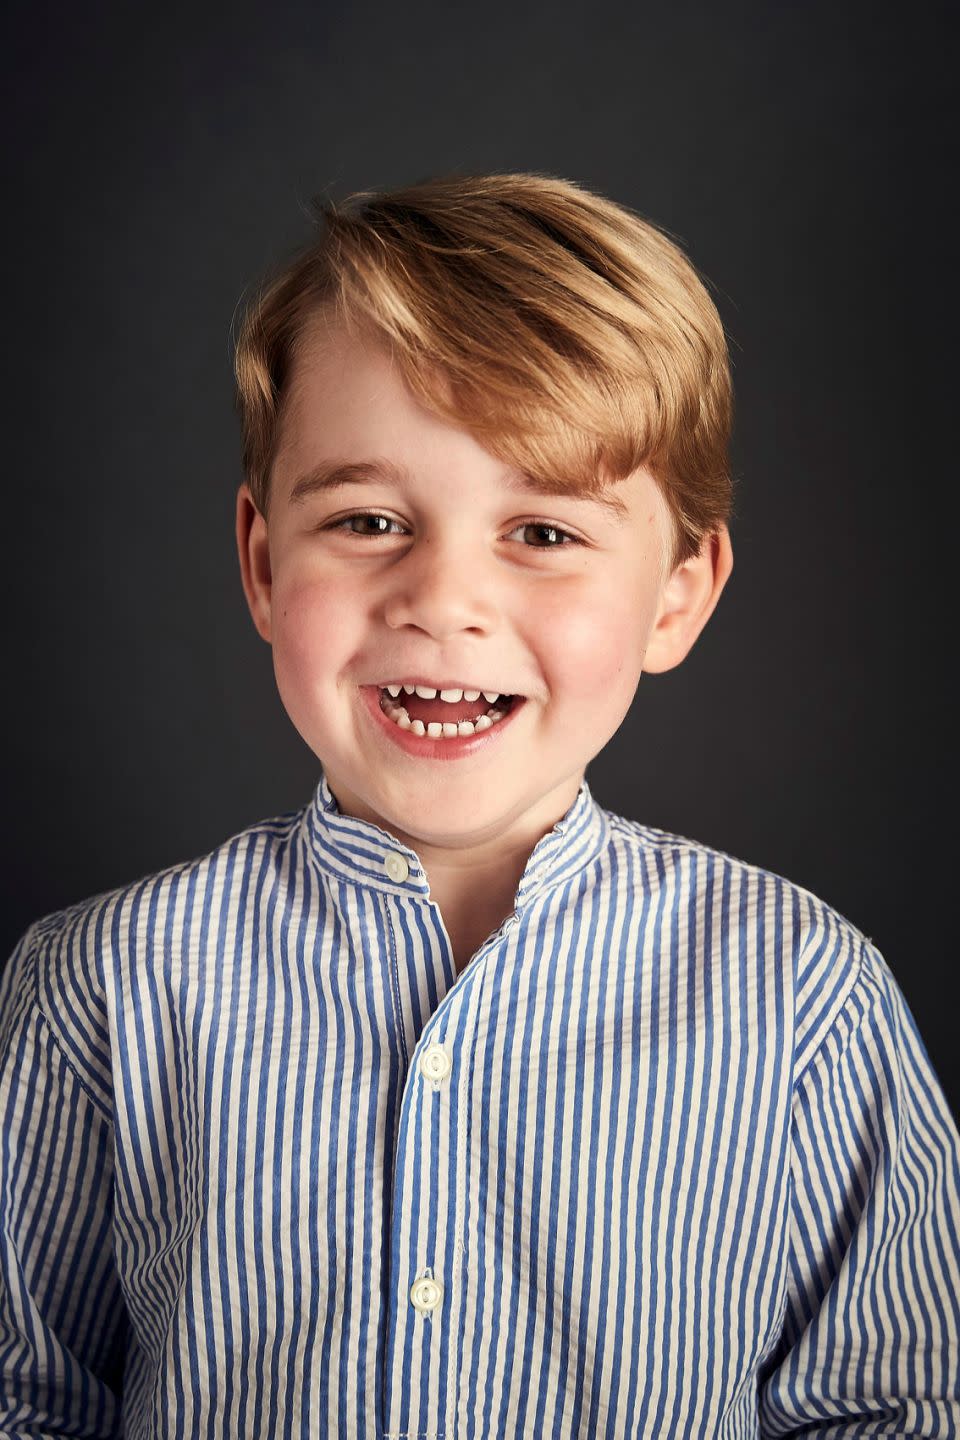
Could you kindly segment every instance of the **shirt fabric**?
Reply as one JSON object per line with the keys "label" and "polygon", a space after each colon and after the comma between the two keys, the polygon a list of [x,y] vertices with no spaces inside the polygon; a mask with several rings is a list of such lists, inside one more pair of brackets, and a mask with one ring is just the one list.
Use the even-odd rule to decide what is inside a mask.
{"label": "shirt fabric", "polygon": [[510,913],[460,974],[418,855],[376,825],[341,814],[324,776],[304,809],[254,824],[207,854],[42,918],[23,935],[0,981],[0,1436],[333,1437],[367,1440],[540,1437],[956,1436],[960,1427],[960,1139],[904,999],[875,945],[826,903],[775,873],[600,808],[585,780],[571,809],[531,852]]}

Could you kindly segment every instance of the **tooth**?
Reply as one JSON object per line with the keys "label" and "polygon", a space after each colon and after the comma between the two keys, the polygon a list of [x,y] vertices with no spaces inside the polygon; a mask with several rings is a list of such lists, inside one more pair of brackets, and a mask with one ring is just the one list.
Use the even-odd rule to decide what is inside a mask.
{"label": "tooth", "polygon": [[414,693],[415,687],[412,685],[407,684],[403,684],[402,689],[403,687],[404,692],[409,695]]}
{"label": "tooth", "polygon": [[472,702],[479,698],[480,692],[479,690],[463,690],[463,697],[467,702]]}
{"label": "tooth", "polygon": [[484,691],[483,694],[485,699],[491,704],[499,699],[499,692],[488,692]]}
{"label": "tooth", "polygon": [[425,725],[420,719],[412,721],[405,707],[387,702],[383,707],[386,714],[398,727],[419,737],[428,736],[433,739],[467,737],[483,732],[504,718],[506,711],[493,707],[477,718],[476,722],[464,720],[457,722],[431,722]]}
{"label": "tooth", "polygon": [[503,718],[506,712],[493,708],[479,717],[475,723],[466,720],[458,722],[431,722],[425,726],[421,720],[411,721],[408,713],[403,706],[390,705],[387,712],[390,719],[402,729],[420,737],[426,735],[433,739],[444,738],[470,737],[477,733],[482,733]]}
{"label": "tooth", "polygon": [[384,687],[393,698],[396,698],[399,694],[402,687],[399,685],[388,685]]}
{"label": "tooth", "polygon": [[436,698],[437,692],[435,688],[426,686],[416,685],[415,688],[416,693],[420,698],[431,699]]}
{"label": "tooth", "polygon": [[442,701],[456,703],[460,701],[464,696],[464,692],[460,689],[442,689],[439,693]]}

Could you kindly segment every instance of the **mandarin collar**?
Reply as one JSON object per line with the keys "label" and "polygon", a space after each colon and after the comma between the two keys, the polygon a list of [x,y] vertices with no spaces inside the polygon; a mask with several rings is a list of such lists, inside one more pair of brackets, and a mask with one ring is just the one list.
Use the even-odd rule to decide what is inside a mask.
{"label": "mandarin collar", "polygon": [[[396,895],[429,897],[429,881],[417,853],[376,824],[342,813],[323,773],[302,821],[305,845],[319,867],[342,881]],[[583,778],[572,806],[550,831],[538,841],[527,862],[516,893],[516,910],[527,903],[538,891],[560,885],[586,867],[606,845],[610,826],[605,812],[594,799],[587,780]]]}

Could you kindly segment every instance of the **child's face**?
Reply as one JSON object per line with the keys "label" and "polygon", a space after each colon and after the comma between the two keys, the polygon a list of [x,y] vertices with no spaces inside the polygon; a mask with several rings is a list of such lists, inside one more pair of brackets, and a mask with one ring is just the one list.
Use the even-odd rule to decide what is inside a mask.
{"label": "child's face", "polygon": [[[317,325],[294,374],[272,476],[269,526],[253,509],[246,485],[238,496],[238,532],[246,593],[259,631],[271,643],[278,689],[291,720],[320,762],[342,810],[378,824],[425,857],[459,850],[483,858],[539,839],[572,804],[587,764],[616,732],[628,711],[643,668],[666,669],[683,656],[710,612],[683,621],[689,598],[678,570],[675,592],[661,584],[659,545],[668,546],[669,514],[654,479],[642,470],[612,488],[628,509],[622,521],[597,502],[511,489],[506,467],[469,436],[420,407],[378,346]],[[375,687],[422,676],[527,697],[496,733],[451,760],[439,757],[442,740],[401,747],[378,710]],[[295,482],[319,465],[377,460],[403,470],[406,478],[357,482],[291,502]],[[539,528],[547,523],[583,541],[577,545]],[[358,512],[394,522],[353,519]],[[643,663],[652,640],[656,663]]]}

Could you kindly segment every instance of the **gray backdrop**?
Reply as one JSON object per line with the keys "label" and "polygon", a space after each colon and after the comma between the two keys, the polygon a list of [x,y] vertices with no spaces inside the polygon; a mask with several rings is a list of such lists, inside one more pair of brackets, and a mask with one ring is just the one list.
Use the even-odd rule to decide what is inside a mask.
{"label": "gray backdrop", "polygon": [[458,15],[448,5],[235,4],[227,11],[32,2],[8,6],[3,55],[6,691],[3,955],[34,917],[203,852],[254,820],[305,804],[320,768],[285,716],[242,596],[232,530],[240,452],[230,384],[230,326],[244,287],[308,236],[305,201],[457,170],[536,169],[572,178],[633,206],[680,237],[713,284],[733,349],[737,393],[735,571],[713,619],[682,668],[643,680],[626,724],[587,773],[598,800],[617,812],[694,837],[786,875],[836,906],[878,943],[902,985],[951,1101],[960,1099],[952,912],[953,876],[945,674],[952,657],[946,602],[954,561],[943,532],[954,380],[945,311],[952,255],[946,6],[853,4],[489,5]]}

